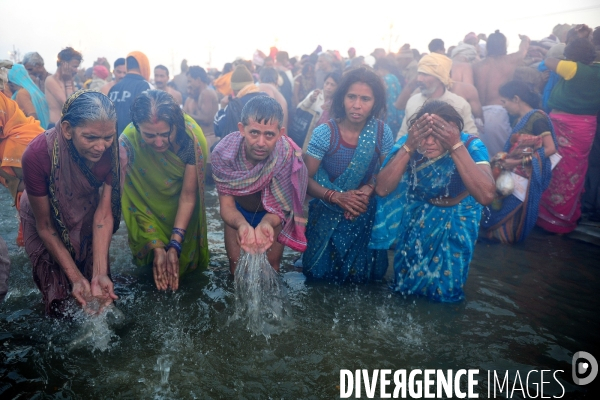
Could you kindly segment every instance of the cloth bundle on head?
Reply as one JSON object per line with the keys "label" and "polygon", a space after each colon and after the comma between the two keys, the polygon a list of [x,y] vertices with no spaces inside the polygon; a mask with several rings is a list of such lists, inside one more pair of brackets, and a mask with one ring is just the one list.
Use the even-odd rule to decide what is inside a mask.
{"label": "cloth bundle on head", "polygon": [[447,87],[451,84],[450,73],[452,66],[452,60],[444,55],[436,53],[432,53],[423,56],[418,63],[418,72],[419,72],[434,76],[437,78]]}
{"label": "cloth bundle on head", "polygon": [[254,79],[253,79],[252,75],[245,65],[241,64],[236,67],[231,76],[231,89],[234,91],[238,91],[242,89],[246,86],[254,83]]}
{"label": "cloth bundle on head", "polygon": [[148,59],[146,55],[143,53],[139,51],[134,51],[127,54],[127,57],[131,57],[135,58],[139,65],[140,69],[140,74],[143,76],[145,80],[149,81],[150,79],[150,64]]}
{"label": "cloth bundle on head", "polygon": [[13,64],[12,61],[8,60],[0,60],[0,91],[3,90],[5,85],[8,81],[8,76],[7,78],[8,70],[8,69],[12,68]]}
{"label": "cloth bundle on head", "polygon": [[97,65],[93,67],[93,73],[98,77],[105,80],[109,76],[109,72],[107,68],[105,66],[101,65]]}
{"label": "cloth bundle on head", "polygon": [[467,62],[472,63],[477,59],[478,55],[476,48],[472,45],[467,43],[461,43],[455,47],[452,51],[451,55],[452,59],[460,56],[464,58]]}

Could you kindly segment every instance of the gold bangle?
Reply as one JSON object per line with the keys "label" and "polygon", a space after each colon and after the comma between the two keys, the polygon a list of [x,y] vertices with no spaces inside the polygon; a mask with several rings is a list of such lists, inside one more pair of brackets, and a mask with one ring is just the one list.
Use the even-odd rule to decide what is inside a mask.
{"label": "gold bangle", "polygon": [[408,154],[411,154],[412,150],[405,144],[403,144],[402,147]]}
{"label": "gold bangle", "polygon": [[462,146],[464,146],[464,142],[461,141],[457,143],[451,148],[451,153],[455,151]]}

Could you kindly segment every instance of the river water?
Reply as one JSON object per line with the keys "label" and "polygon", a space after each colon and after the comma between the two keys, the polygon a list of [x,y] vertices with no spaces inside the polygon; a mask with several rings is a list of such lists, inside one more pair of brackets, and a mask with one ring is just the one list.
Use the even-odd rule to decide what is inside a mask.
{"label": "river water", "polygon": [[44,317],[41,296],[31,279],[31,266],[24,252],[14,244],[18,222],[6,189],[0,187],[0,234],[7,242],[12,263],[9,294],[0,308],[0,398],[69,398],[260,399],[273,398],[327,399],[340,397],[340,369],[479,369],[477,392],[487,398],[487,370],[508,371],[511,381],[519,370],[524,383],[528,370],[564,370],[557,374],[561,386],[547,373],[545,377],[544,396],[561,396],[564,386],[565,398],[594,398],[594,386],[574,386],[571,377],[571,357],[583,349],[599,358],[600,306],[600,247],[535,230],[525,244],[510,246],[478,242],[466,287],[466,300],[459,304],[437,304],[422,298],[406,297],[391,293],[385,282],[354,287],[308,282],[291,265],[298,254],[286,251],[281,276],[287,289],[293,315],[289,331],[267,338],[248,333],[242,320],[234,320],[235,300],[233,280],[229,277],[215,190],[209,185],[206,197],[211,258],[209,271],[185,277],[176,293],[159,293],[154,288],[150,272],[132,266],[124,222],[111,244],[111,263],[118,308],[124,313],[126,323],[113,328],[95,321],[96,345],[84,342],[71,346],[89,327],[90,321],[57,321]]}

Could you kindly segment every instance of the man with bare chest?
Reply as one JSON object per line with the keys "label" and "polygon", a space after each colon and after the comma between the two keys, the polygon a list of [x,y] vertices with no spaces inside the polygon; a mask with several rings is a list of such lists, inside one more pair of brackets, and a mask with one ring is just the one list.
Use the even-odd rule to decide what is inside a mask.
{"label": "man with bare chest", "polygon": [[57,54],[57,70],[54,74],[47,77],[45,81],[45,93],[49,108],[50,118],[50,124],[53,125],[60,119],[62,108],[68,97],[77,90],[74,83],[74,79],[82,59],[82,55],[71,47],[67,47]]}
{"label": "man with bare chest", "polygon": [[208,144],[209,149],[218,141],[214,133],[214,128],[213,124],[214,118],[218,110],[218,98],[216,92],[208,87],[210,80],[206,72],[202,67],[196,66],[190,66],[186,74],[188,97],[185,102],[183,110],[187,114],[191,116],[201,127]]}
{"label": "man with bare chest", "polygon": [[282,126],[283,110],[279,103],[271,97],[260,95],[248,101],[242,110],[241,121],[238,125],[239,131],[231,133],[223,138],[216,146],[213,152],[213,176],[219,196],[220,213],[225,225],[225,244],[231,271],[234,275],[241,250],[251,253],[262,253],[266,251],[269,262],[275,270],[279,270],[283,250],[286,245],[297,251],[306,250],[305,221],[302,209],[307,187],[307,170],[302,159],[302,151],[285,134],[285,130]]}
{"label": "man with bare chest", "polygon": [[497,31],[489,36],[486,47],[487,58],[473,65],[474,82],[483,106],[484,120],[484,133],[480,137],[486,146],[491,157],[503,149],[505,143],[511,131],[508,115],[506,111],[501,105],[501,97],[498,90],[502,85],[511,80],[517,67],[521,65],[528,51],[530,40],[527,36],[520,35],[521,42],[517,53],[507,54],[507,45],[506,38],[501,32]]}

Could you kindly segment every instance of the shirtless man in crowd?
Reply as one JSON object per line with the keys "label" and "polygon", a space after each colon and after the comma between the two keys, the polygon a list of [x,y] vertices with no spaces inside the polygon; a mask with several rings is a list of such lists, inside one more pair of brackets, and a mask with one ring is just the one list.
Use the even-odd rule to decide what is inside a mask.
{"label": "shirtless man in crowd", "polygon": [[187,87],[188,95],[183,108],[184,112],[191,116],[201,127],[208,144],[209,149],[218,141],[214,133],[214,128],[213,124],[215,115],[218,111],[219,102],[216,92],[208,87],[210,81],[206,72],[202,67],[196,66],[190,66],[186,74],[187,76]]}
{"label": "shirtless man in crowd", "polygon": [[179,105],[183,105],[182,98],[182,94],[168,85],[169,79],[169,72],[168,68],[163,65],[157,65],[154,70],[154,82],[157,89],[164,91],[170,94]]}
{"label": "shirtless man in crowd", "polygon": [[77,90],[74,83],[74,79],[82,59],[82,55],[71,47],[67,47],[57,54],[57,71],[52,75],[48,76],[45,82],[45,93],[49,108],[50,118],[51,125],[60,119],[62,108],[68,97]]}
{"label": "shirtless man in crowd", "polygon": [[501,97],[499,93],[499,87],[511,80],[517,67],[521,65],[528,51],[530,40],[527,36],[519,35],[521,42],[517,53],[507,54],[507,46],[506,37],[498,31],[489,36],[486,47],[487,57],[483,60],[473,65],[475,87],[477,88],[483,106],[484,122],[484,131],[481,138],[486,146],[491,157],[501,151],[511,131],[508,114],[501,104]]}

